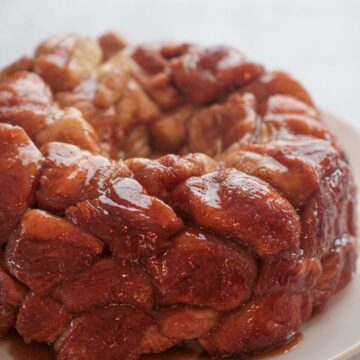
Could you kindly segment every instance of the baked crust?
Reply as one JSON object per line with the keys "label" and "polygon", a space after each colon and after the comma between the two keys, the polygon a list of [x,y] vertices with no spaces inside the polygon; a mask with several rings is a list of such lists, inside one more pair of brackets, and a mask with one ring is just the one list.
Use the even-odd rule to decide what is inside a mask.
{"label": "baked crust", "polygon": [[134,360],[147,353],[159,353],[185,341],[195,340],[210,354],[216,356],[258,353],[287,341],[314,310],[324,306],[332,295],[351,281],[356,261],[356,194],[353,177],[345,154],[333,133],[328,129],[308,92],[287,73],[268,71],[261,65],[249,60],[238,50],[226,46],[206,47],[185,43],[156,43],[134,46],[114,31],[93,40],[74,34],[51,37],[40,44],[32,57],[23,58],[5,68],[0,74],[0,240],[3,247],[0,256],[0,336],[15,327],[26,342],[41,341],[53,345],[59,360]]}

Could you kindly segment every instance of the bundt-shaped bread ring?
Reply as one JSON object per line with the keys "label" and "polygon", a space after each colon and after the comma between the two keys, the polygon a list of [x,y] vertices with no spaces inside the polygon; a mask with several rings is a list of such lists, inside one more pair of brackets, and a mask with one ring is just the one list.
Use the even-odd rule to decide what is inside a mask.
{"label": "bundt-shaped bread ring", "polygon": [[353,178],[346,156],[336,138],[326,126],[307,91],[295,80],[284,72],[269,72],[235,49],[223,46],[206,48],[191,44],[157,43],[139,46],[130,45],[118,34],[110,32],[96,40],[76,35],[55,36],[41,43],[32,57],[21,59],[0,72],[0,302],[0,336],[15,328],[25,341],[47,342],[53,346],[59,360],[137,360],[142,354],[162,352],[185,341],[195,340],[211,355],[251,354],[267,350],[288,340],[315,309],[323,307],[332,294],[350,283],[356,262],[356,196]]}

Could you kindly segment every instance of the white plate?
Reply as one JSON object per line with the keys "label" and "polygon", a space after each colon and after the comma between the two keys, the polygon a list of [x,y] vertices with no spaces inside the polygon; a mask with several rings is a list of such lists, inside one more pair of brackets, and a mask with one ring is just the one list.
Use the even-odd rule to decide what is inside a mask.
{"label": "white plate", "polygon": [[[285,354],[270,357],[282,360],[347,360],[360,352],[360,276],[358,272],[351,284],[334,296],[330,301],[323,312],[317,315],[303,325],[300,331],[303,335],[303,339],[296,348]],[[360,162],[359,158],[360,142],[360,132],[346,123],[330,115],[326,115],[327,122],[341,140],[345,147],[350,158],[356,177],[357,183],[360,190]],[[21,346],[18,340],[16,346],[12,340],[11,342],[4,340],[0,341],[0,360],[48,360],[49,356],[42,349],[35,346],[36,356],[30,356],[30,353],[34,351],[32,347]],[[194,354],[186,353],[179,354],[173,353],[168,356],[150,356],[144,357],[148,360],[196,360],[200,358]],[[205,360],[203,356],[201,360]]]}

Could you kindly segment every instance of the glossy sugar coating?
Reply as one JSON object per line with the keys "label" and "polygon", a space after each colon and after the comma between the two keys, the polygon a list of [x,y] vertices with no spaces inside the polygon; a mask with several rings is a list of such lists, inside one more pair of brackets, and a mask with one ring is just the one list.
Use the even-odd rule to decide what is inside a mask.
{"label": "glossy sugar coating", "polygon": [[0,317],[0,335],[15,327],[25,341],[47,342],[53,346],[59,360],[135,360],[148,353],[159,353],[185,341],[197,341],[211,356],[246,355],[263,351],[287,341],[314,310],[322,307],[335,292],[349,283],[355,270],[356,256],[356,191],[346,155],[335,137],[322,121],[322,116],[304,88],[285,72],[268,72],[262,65],[250,61],[238,50],[224,46],[204,47],[188,43],[154,43],[138,46],[130,45],[118,34],[110,32],[96,40],[72,34],[51,37],[40,44],[33,56],[22,58],[0,72]]}

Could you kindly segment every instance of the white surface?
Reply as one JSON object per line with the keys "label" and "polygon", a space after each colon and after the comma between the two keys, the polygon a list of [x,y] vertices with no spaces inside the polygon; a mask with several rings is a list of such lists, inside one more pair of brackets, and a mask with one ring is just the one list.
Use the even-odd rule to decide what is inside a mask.
{"label": "white surface", "polygon": [[259,60],[272,69],[283,69],[288,71],[299,79],[310,91],[320,108],[325,108],[360,127],[360,0],[99,0],[0,0],[0,67],[24,53],[30,53],[43,38],[51,34],[75,31],[83,34],[96,35],[110,28],[116,28],[122,31],[135,41],[151,40],[164,38],[197,41],[211,44],[228,43],[245,51],[251,58]]}

